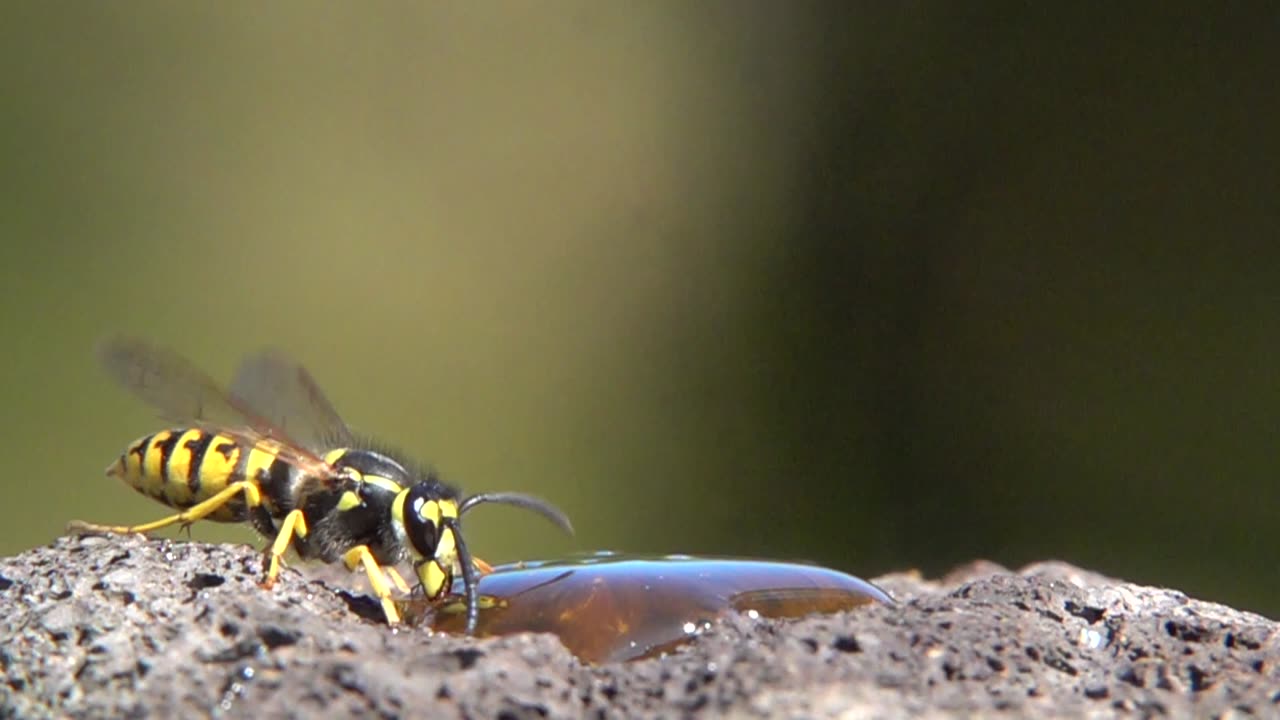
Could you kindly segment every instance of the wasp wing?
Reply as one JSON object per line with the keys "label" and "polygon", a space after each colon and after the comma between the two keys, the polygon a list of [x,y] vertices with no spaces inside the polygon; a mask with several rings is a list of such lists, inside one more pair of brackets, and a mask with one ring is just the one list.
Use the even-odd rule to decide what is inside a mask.
{"label": "wasp wing", "polygon": [[238,398],[225,393],[219,384],[179,354],[167,348],[129,337],[111,337],[99,343],[96,354],[104,369],[120,384],[158,411],[163,418],[171,422],[196,426],[237,435],[249,440],[271,439],[284,448],[288,458],[313,467],[318,463],[327,466],[321,459],[291,438],[284,429],[274,424]]}
{"label": "wasp wing", "polygon": [[319,454],[337,447],[347,447],[354,444],[352,433],[309,372],[299,363],[281,351],[268,349],[246,357],[242,362],[232,383],[230,392],[232,399],[250,408],[272,426],[285,432]]}
{"label": "wasp wing", "polygon": [[165,420],[180,423],[194,422],[201,425],[233,427],[245,426],[264,431],[263,423],[247,408],[240,405],[226,395],[216,381],[174,351],[136,338],[114,337],[103,341],[96,348],[99,361],[113,379],[158,411]]}

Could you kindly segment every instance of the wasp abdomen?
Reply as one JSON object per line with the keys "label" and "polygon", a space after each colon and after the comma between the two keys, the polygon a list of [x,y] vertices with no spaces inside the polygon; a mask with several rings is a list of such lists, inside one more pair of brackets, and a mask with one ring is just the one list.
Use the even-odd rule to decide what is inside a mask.
{"label": "wasp abdomen", "polygon": [[[187,509],[217,494],[233,483],[248,480],[258,486],[268,511],[287,510],[292,503],[288,500],[294,479],[294,469],[279,456],[280,445],[270,440],[248,443],[231,435],[195,428],[166,430],[138,439],[107,469],[107,474],[117,476],[138,492],[176,509]],[[248,509],[242,497],[237,497],[214,511],[207,518],[219,522],[244,522],[248,517]]]}

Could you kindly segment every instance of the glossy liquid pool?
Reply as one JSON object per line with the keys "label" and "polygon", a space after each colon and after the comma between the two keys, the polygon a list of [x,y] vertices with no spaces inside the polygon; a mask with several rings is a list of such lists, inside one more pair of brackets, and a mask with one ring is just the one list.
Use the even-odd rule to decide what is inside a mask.
{"label": "glossy liquid pool", "polygon": [[[575,560],[504,565],[480,579],[479,590],[485,598],[476,633],[480,637],[527,632],[554,633],[578,658],[591,663],[617,662],[650,657],[672,650],[729,612],[753,612],[768,618],[796,618],[815,613],[833,613],[876,602],[893,603],[887,593],[868,582],[837,571],[817,566],[770,561],[673,556],[646,558],[601,554]],[[412,622],[428,622],[434,630],[460,634],[466,622],[459,602],[435,613],[426,602],[412,600],[405,603],[405,617]]]}

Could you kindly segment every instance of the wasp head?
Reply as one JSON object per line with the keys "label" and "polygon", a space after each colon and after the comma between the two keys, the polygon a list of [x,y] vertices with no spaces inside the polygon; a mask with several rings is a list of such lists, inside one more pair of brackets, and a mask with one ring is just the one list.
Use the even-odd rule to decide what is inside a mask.
{"label": "wasp head", "polygon": [[479,609],[478,576],[475,564],[461,533],[460,516],[478,505],[487,503],[504,504],[524,508],[539,513],[571,534],[573,530],[568,518],[562,511],[540,498],[519,493],[499,492],[473,495],[460,502],[439,482],[429,479],[406,488],[397,498],[393,511],[401,521],[414,563],[415,571],[428,598],[434,600],[450,591],[455,568],[460,568],[464,580],[467,610],[467,634],[474,634]]}
{"label": "wasp head", "polygon": [[417,575],[428,598],[435,600],[450,590],[455,567],[458,563],[460,538],[458,520],[459,510],[457,501],[451,497],[444,497],[436,483],[422,482],[404,489],[396,505],[402,520],[407,542]]}

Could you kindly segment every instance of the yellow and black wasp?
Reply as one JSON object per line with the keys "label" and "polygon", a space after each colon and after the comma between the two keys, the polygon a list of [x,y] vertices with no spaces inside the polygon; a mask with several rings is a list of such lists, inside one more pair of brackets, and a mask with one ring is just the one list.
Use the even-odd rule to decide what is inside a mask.
{"label": "yellow and black wasp", "polygon": [[482,503],[502,503],[536,511],[571,534],[571,523],[562,511],[539,497],[517,493],[480,493],[463,498],[457,489],[396,453],[357,438],[345,424],[307,370],[291,358],[273,350],[245,357],[228,392],[176,352],[136,339],[117,336],[98,345],[98,359],[112,377],[178,426],[137,439],[106,471],[140,492],[180,512],[139,526],[113,526],[73,521],[70,528],[76,532],[142,533],[177,524],[185,527],[202,519],[230,523],[247,522],[272,541],[266,550],[263,588],[273,587],[283,557],[291,544],[301,557],[332,563],[342,559],[351,571],[362,565],[389,624],[400,622],[390,586],[410,590],[393,565],[409,559],[428,599],[436,600],[451,591],[454,575],[460,571],[465,587],[468,635],[474,632],[479,610],[477,559],[472,558],[461,533],[461,516]]}

